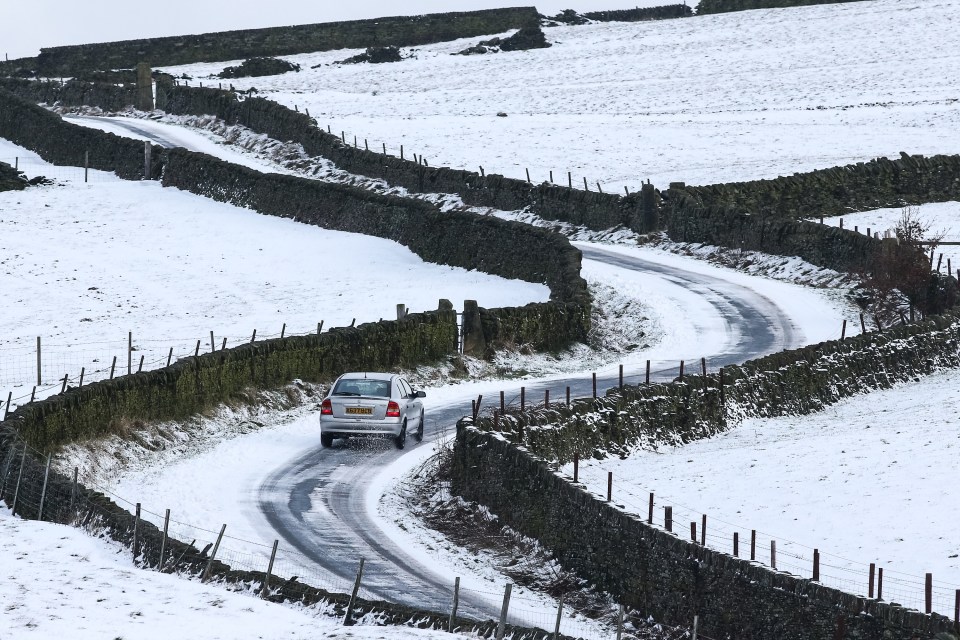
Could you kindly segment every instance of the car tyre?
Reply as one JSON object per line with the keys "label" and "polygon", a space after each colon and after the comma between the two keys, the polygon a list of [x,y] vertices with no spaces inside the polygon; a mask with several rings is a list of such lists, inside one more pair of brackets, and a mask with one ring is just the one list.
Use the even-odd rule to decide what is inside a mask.
{"label": "car tyre", "polygon": [[418,443],[423,441],[424,435],[424,413],[425,412],[421,411],[420,419],[419,423],[418,428],[415,434],[415,439]]}
{"label": "car tyre", "polygon": [[331,448],[333,441],[334,437],[330,434],[321,433],[321,437],[320,439],[322,448]]}
{"label": "car tyre", "polygon": [[405,445],[407,430],[407,424],[404,420],[400,433],[393,439],[397,449],[404,449]]}

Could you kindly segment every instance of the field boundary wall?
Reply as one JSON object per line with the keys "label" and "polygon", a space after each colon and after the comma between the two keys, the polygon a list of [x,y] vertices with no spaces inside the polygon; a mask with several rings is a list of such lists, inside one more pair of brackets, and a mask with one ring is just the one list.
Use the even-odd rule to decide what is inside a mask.
{"label": "field boundary wall", "polygon": [[706,376],[693,376],[668,384],[640,385],[610,390],[605,397],[494,417],[486,416],[460,422],[454,452],[452,492],[485,505],[506,524],[542,542],[565,566],[630,607],[667,624],[687,624],[698,614],[703,633],[713,637],[797,640],[930,637],[939,631],[957,633],[952,620],[937,614],[927,615],[886,602],[845,593],[803,577],[778,571],[723,553],[650,525],[640,516],[628,514],[554,471],[557,465],[597,455],[597,451],[626,451],[640,443],[689,442],[726,430],[731,422],[746,415],[767,416],[811,413],[846,397],[929,374],[941,367],[960,367],[960,313],[954,312],[922,322],[771,355]]}

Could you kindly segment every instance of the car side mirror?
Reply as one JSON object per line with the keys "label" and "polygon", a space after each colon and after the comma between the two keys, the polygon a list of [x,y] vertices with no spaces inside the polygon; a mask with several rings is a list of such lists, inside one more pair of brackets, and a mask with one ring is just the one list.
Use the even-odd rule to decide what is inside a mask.
{"label": "car side mirror", "polygon": [[414,395],[414,396],[418,398],[422,398],[426,397],[426,396],[425,392],[421,390],[422,391],[416,391]]}

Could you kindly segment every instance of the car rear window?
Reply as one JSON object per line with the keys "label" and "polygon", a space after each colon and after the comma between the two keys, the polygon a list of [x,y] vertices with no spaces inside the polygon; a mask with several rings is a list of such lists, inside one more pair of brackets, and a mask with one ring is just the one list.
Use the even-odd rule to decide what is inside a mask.
{"label": "car rear window", "polygon": [[341,379],[336,385],[332,393],[334,395],[352,395],[382,397],[390,397],[390,381],[357,378],[355,379]]}

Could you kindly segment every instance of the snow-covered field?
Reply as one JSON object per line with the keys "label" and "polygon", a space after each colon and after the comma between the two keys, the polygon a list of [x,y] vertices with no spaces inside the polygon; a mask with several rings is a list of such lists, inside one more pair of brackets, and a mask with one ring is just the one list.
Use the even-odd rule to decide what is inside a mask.
{"label": "snow-covered field", "polygon": [[316,607],[308,609],[268,603],[248,593],[231,592],[215,584],[203,584],[166,574],[138,570],[130,561],[128,549],[87,535],[84,531],[63,525],[19,520],[4,508],[0,510],[0,532],[4,541],[3,562],[0,566],[0,639],[11,640],[61,637],[79,640],[101,640],[105,638],[122,638],[126,640],[167,640],[184,637],[199,640],[273,639],[304,640],[321,636],[334,639],[453,638],[451,634],[405,627],[343,626],[340,619],[328,616]]}
{"label": "snow-covered field", "polygon": [[[392,65],[333,66],[354,50],[289,57],[305,67],[299,74],[232,82],[312,113],[319,123],[392,150],[423,154],[431,164],[484,169],[521,179],[527,167],[536,180],[587,177],[617,192],[649,178],[659,186],[678,179],[692,184],[768,177],[884,156],[957,152],[959,50],[947,46],[960,24],[960,0],[876,0],[778,11],[754,11],[676,21],[549,28],[550,50],[468,57],[449,56],[477,39],[418,48],[414,58]],[[278,335],[284,322],[288,334],[391,316],[400,301],[414,310],[434,308],[441,297],[496,306],[546,299],[545,288],[424,264],[394,244],[297,225],[149,184],[123,183],[97,171],[86,186],[76,170],[45,168],[66,184],[0,197],[0,289],[7,304],[0,320],[0,377],[13,362],[20,390],[30,393],[36,334],[72,375],[93,358],[106,368],[113,354],[124,372],[127,330],[134,333],[135,354],[182,355],[214,331],[217,343]],[[864,594],[869,561],[885,567],[885,598],[918,607],[923,571],[933,571],[940,596],[960,581],[955,510],[950,503],[956,445],[954,374],[946,373],[936,379],[850,401],[815,417],[749,422],[724,436],[679,449],[584,465],[580,475],[602,494],[608,469],[615,472],[615,501],[645,513],[646,491],[656,491],[659,506],[673,504],[678,528],[708,512],[710,543],[726,551],[732,531],[740,531],[742,553],[752,527],[761,531],[761,546],[776,538],[781,568],[807,575],[809,547],[823,551],[824,575],[850,591]],[[13,521],[0,510],[0,532],[21,550],[11,554],[18,579],[0,584],[15,637],[34,637],[33,628],[93,638],[117,628],[128,637],[198,636],[314,636],[323,620],[266,605],[208,587],[131,570],[126,558],[70,529]],[[230,560],[257,568],[273,536],[249,498],[265,473],[302,449],[318,445],[309,408],[249,434],[102,479],[121,505],[142,502],[152,519],[170,507],[184,530],[228,524]],[[686,292],[645,284],[601,265],[585,265],[585,276],[648,306],[650,350],[633,354],[637,362],[660,349],[664,359],[722,346],[723,328]],[[785,306],[810,342],[839,336],[840,319],[850,312],[839,300],[732,274]],[[430,282],[379,300],[380,285],[356,290],[347,271],[328,276],[348,258],[352,269],[416,274]],[[382,511],[383,527],[446,575],[464,575],[469,563],[422,537],[412,539]],[[497,382],[430,389],[431,402],[443,403],[467,393],[495,394]],[[198,79],[233,63],[176,68]],[[83,617],[101,596],[118,605],[95,619]],[[466,578],[480,590],[497,578],[481,568]],[[0,159],[33,155],[0,140]],[[62,597],[63,585],[92,584],[71,599]],[[392,467],[380,478],[383,491],[404,472]],[[184,143],[206,145],[210,138],[184,133]],[[402,459],[411,464],[430,451],[425,445]],[[952,613],[952,600],[936,598],[936,610]],[[417,633],[377,629],[378,637]],[[29,577],[56,571],[48,584]],[[210,142],[209,153],[233,153]],[[944,221],[958,212],[944,204]],[[279,573],[292,574],[295,558]],[[215,615],[218,627],[201,622]]]}
{"label": "snow-covered field", "polygon": [[[431,165],[478,169],[523,180],[527,167],[535,181],[547,180],[550,170],[559,183],[572,171],[575,186],[586,176],[593,190],[598,179],[608,192],[634,191],[645,178],[664,188],[671,180],[699,184],[774,177],[906,152],[928,154],[958,152],[955,133],[960,123],[960,93],[954,69],[960,66],[960,49],[950,46],[960,25],[959,0],[877,0],[789,9],[760,10],[645,23],[616,23],[546,29],[551,49],[473,56],[449,55],[475,43],[476,39],[427,46],[403,53],[414,57],[395,64],[332,65],[358,52],[349,50],[287,57],[304,70],[275,77],[229,80],[237,88],[255,87],[266,97],[307,110],[322,125],[379,149],[384,142],[392,154],[422,154]],[[236,62],[166,68],[209,85],[211,75]]]}
{"label": "snow-covered field", "polygon": [[[922,610],[924,573],[932,572],[935,586],[934,610],[953,616],[955,590],[960,588],[960,508],[956,499],[956,462],[960,447],[960,373],[951,369],[925,379],[849,399],[810,416],[747,420],[728,432],[708,440],[651,451],[634,451],[628,458],[582,461],[578,478],[593,491],[605,497],[608,471],[614,474],[613,500],[628,510],[646,517],[649,492],[656,494],[655,524],[663,526],[663,506],[673,505],[674,531],[688,539],[691,520],[700,527],[702,513],[708,516],[708,545],[731,553],[733,532],[739,532],[741,557],[748,555],[751,529],[758,530],[757,560],[769,565],[771,540],[777,541],[777,568],[806,577],[811,576],[813,548],[821,550],[821,582],[866,596],[870,562],[884,569],[884,599]],[[561,470],[572,477],[572,464]]]}
{"label": "snow-covered field", "polygon": [[[550,291],[544,286],[425,262],[401,245],[387,240],[317,228],[220,203],[151,182],[122,181],[97,171],[88,185],[82,182],[82,169],[58,185],[0,194],[0,290],[6,303],[0,318],[0,389],[14,391],[15,405],[29,396],[36,381],[36,337],[41,336],[44,387],[69,374],[73,384],[84,366],[87,382],[109,371],[113,356],[118,356],[117,372],[126,373],[127,333],[133,332],[133,368],[143,354],[146,368],[164,364],[171,348],[175,357],[192,354],[199,339],[202,351],[210,350],[210,331],[218,348],[250,340],[255,329],[258,339],[286,335],[315,332],[320,321],[327,328],[396,317],[396,304],[405,303],[411,311],[436,310],[440,298],[450,299],[459,309],[464,299],[476,299],[484,307],[512,306],[548,300]],[[0,157],[35,155],[0,140]],[[29,165],[39,174],[53,167],[37,163]]]}

